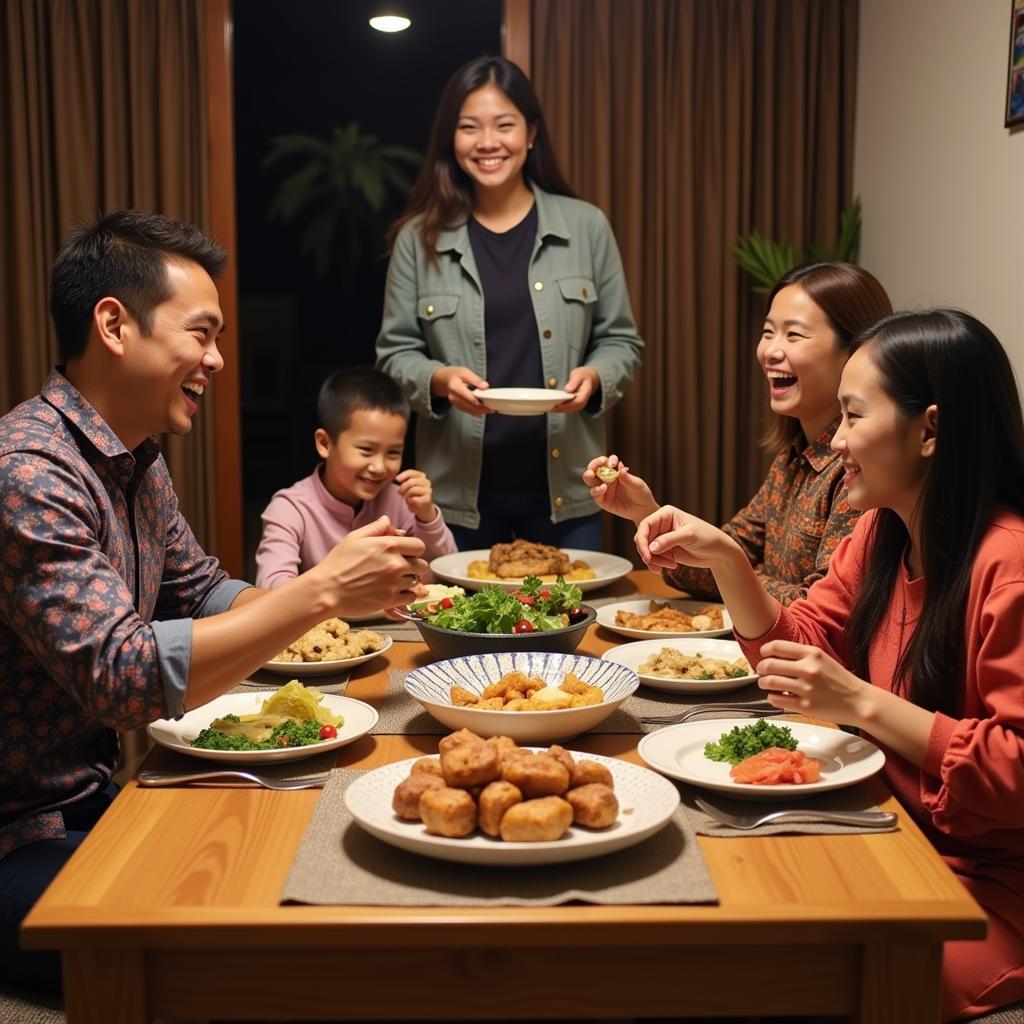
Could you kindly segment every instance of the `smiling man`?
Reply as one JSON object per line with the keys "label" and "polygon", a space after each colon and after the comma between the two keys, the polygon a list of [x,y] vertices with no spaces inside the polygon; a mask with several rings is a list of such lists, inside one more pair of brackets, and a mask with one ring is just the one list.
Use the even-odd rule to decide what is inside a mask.
{"label": "smiling man", "polygon": [[54,262],[50,305],[63,364],[52,371],[41,392],[0,419],[0,858],[0,978],[21,985],[58,989],[59,965],[56,954],[24,953],[17,948],[17,929],[24,916],[115,795],[111,780],[118,758],[117,733],[207,702],[227,690],[309,628],[327,617],[361,615],[410,600],[417,576],[426,571],[422,540],[398,535],[386,516],[353,532],[310,570],[270,593],[230,579],[199,546],[179,511],[169,474],[152,434],[187,434],[213,376],[224,364],[217,345],[224,326],[215,279],[227,260],[222,248],[195,228],[151,214],[121,210],[74,231]]}

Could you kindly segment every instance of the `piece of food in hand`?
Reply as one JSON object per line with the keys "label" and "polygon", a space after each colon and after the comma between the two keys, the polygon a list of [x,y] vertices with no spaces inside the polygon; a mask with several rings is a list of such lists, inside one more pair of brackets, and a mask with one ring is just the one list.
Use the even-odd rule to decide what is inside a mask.
{"label": "piece of food in hand", "polygon": [[618,470],[608,465],[601,465],[594,471],[596,476],[604,483],[610,483],[614,481],[618,478]]}
{"label": "piece of food in hand", "polygon": [[600,783],[589,783],[582,786],[569,790],[565,797],[573,809],[574,823],[593,829],[606,828],[614,822],[618,813],[618,801],[612,789],[607,785]]}
{"label": "piece of food in hand", "polygon": [[423,793],[431,789],[440,789],[446,787],[443,779],[431,773],[414,769],[412,773],[396,787],[392,800],[392,807],[396,815],[407,820],[421,820],[419,807],[420,799]]}
{"label": "piece of food in hand", "polygon": [[466,790],[442,786],[441,788],[428,788],[420,798],[419,807],[420,817],[429,833],[452,838],[461,838],[469,835],[475,830],[477,822],[477,808],[473,798]]}
{"label": "piece of food in hand", "polygon": [[496,837],[500,836],[500,823],[508,809],[523,801],[523,795],[517,787],[502,779],[489,784],[480,792],[478,800],[479,826],[489,836]]}
{"label": "piece of food in hand", "polygon": [[506,841],[533,842],[555,841],[561,838],[573,822],[573,807],[565,800],[558,796],[548,796],[537,799],[527,800],[510,807],[501,820],[500,831],[502,839]]}
{"label": "piece of food in hand", "polygon": [[806,756],[802,751],[776,747],[772,747],[744,759],[730,769],[730,774],[737,782],[756,785],[793,784],[801,784],[817,782],[821,777],[821,763],[817,760]]}

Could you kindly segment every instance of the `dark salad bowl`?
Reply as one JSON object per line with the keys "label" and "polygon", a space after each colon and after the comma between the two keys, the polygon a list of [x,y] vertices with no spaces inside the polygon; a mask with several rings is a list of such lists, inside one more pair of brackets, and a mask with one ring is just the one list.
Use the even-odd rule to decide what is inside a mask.
{"label": "dark salad bowl", "polygon": [[584,613],[578,620],[563,628],[519,633],[491,633],[469,632],[436,626],[424,619],[411,614],[404,617],[416,623],[424,642],[433,653],[442,659],[455,658],[476,654],[525,651],[568,653],[575,651],[590,625],[595,621],[596,611],[588,605],[580,605],[580,611]]}

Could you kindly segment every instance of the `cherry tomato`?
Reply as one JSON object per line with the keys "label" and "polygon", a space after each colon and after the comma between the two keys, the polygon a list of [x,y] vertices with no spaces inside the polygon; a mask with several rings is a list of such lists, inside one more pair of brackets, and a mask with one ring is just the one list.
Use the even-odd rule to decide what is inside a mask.
{"label": "cherry tomato", "polygon": [[586,610],[579,608],[575,608],[568,613],[570,622],[573,623],[577,623],[584,620],[587,616]]}
{"label": "cherry tomato", "polygon": [[516,622],[513,628],[513,632],[517,634],[523,634],[535,632],[537,628],[529,620],[524,618]]}
{"label": "cherry tomato", "polygon": [[337,737],[337,730],[335,726],[331,724],[325,724],[321,726],[319,734],[320,739],[325,740],[332,739]]}
{"label": "cherry tomato", "polygon": [[515,596],[518,601],[527,606],[534,606],[536,603],[536,598],[530,595],[520,594],[517,593]]}
{"label": "cherry tomato", "polygon": [[551,595],[549,590],[543,588],[539,593],[539,598],[544,601],[550,600]]}
{"label": "cherry tomato", "polygon": [[440,607],[443,609],[449,609],[453,607],[453,603],[452,599],[448,597],[443,597],[440,602]]}

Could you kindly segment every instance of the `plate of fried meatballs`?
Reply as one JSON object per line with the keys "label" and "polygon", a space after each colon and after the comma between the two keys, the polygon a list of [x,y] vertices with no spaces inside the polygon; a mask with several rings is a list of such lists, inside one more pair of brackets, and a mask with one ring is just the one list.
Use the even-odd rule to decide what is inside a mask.
{"label": "plate of fried meatballs", "polygon": [[433,559],[430,564],[431,571],[436,577],[469,589],[479,589],[486,585],[499,586],[507,590],[518,590],[526,576],[536,576],[546,581],[554,581],[560,576],[576,585],[584,592],[602,587],[626,575],[634,567],[628,559],[602,552],[579,549],[563,549],[519,538],[509,543],[495,544],[492,548],[463,551]]}
{"label": "plate of fried meatballs", "polygon": [[348,623],[338,618],[331,618],[310,629],[262,667],[267,670],[296,677],[318,676],[340,672],[369,660],[387,650],[393,644],[390,636],[366,629],[352,629]]}
{"label": "plate of fried meatballs", "polygon": [[483,739],[465,729],[446,736],[439,744],[440,756],[405,760],[370,771],[350,785],[345,794],[346,805],[359,825],[381,840],[400,848],[444,860],[487,865],[522,865],[567,862],[602,855],[639,843],[666,825],[680,802],[675,785],[645,767],[598,755],[573,753],[557,745],[546,748],[521,747],[505,735]]}

